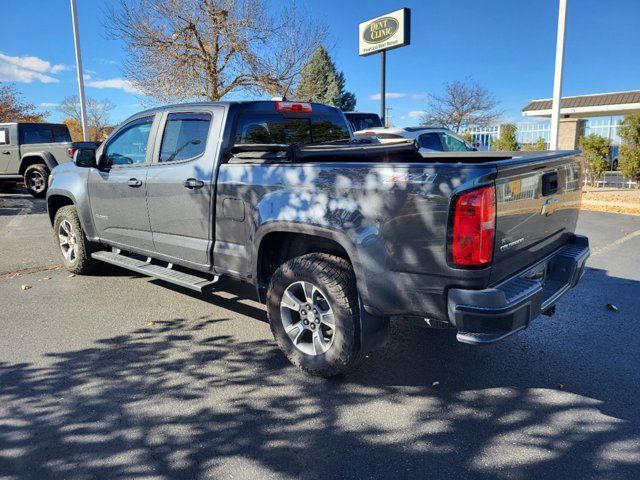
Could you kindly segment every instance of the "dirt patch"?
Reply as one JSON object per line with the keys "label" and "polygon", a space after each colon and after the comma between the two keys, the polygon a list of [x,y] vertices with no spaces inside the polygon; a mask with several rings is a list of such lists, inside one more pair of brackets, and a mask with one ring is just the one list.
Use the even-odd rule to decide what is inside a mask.
{"label": "dirt patch", "polygon": [[587,210],[608,212],[634,214],[640,215],[640,189],[608,189],[602,188],[598,189],[589,187],[583,190],[582,203],[582,209]]}

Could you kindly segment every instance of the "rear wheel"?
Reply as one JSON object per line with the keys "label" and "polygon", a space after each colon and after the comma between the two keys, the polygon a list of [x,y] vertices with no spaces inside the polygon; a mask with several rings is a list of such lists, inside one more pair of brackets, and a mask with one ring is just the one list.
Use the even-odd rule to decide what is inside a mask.
{"label": "rear wheel", "polygon": [[294,258],[283,264],[272,277],[267,296],[267,309],[272,332],[279,346],[292,364],[313,375],[328,377],[343,373],[356,366],[361,357],[359,308],[355,276],[351,265],[344,259],[327,254],[313,253]]}
{"label": "rear wheel", "polygon": [[102,264],[91,257],[91,253],[95,251],[95,245],[88,241],[82,229],[75,206],[70,205],[61,208],[57,211],[54,220],[54,242],[59,249],[62,255],[65,268],[70,272],[76,274],[87,274],[93,272]]}
{"label": "rear wheel", "polygon": [[49,170],[44,164],[35,164],[30,166],[25,170],[24,177],[24,182],[27,189],[31,195],[37,198],[42,198],[45,196],[48,184]]}

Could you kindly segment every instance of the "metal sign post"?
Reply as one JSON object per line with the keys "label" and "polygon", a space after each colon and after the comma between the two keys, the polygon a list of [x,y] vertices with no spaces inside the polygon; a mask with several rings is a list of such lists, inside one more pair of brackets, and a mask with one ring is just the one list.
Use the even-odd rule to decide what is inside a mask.
{"label": "metal sign post", "polygon": [[381,79],[380,116],[383,123],[386,127],[385,119],[386,107],[386,51],[404,46],[410,44],[410,9],[404,8],[361,23],[359,25],[359,55],[364,56],[379,52],[381,53]]}
{"label": "metal sign post", "polygon": [[75,53],[77,70],[77,76],[79,92],[80,110],[83,135],[83,140],[88,142],[88,131],[86,109],[86,105],[82,61],[80,47],[79,33],[76,7],[75,0],[70,0],[72,18],[75,49]]}
{"label": "metal sign post", "polygon": [[380,115],[383,126],[386,126],[385,116],[386,110],[386,50],[381,51],[381,92]]}

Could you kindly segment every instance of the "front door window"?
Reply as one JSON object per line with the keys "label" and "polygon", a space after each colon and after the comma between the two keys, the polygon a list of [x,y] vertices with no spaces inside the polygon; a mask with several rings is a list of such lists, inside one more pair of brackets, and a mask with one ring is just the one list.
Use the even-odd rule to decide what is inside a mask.
{"label": "front door window", "polygon": [[116,134],[114,138],[109,141],[105,151],[106,162],[108,166],[127,165],[145,163],[147,156],[147,150],[150,133],[153,121],[153,117],[144,117],[133,121]]}

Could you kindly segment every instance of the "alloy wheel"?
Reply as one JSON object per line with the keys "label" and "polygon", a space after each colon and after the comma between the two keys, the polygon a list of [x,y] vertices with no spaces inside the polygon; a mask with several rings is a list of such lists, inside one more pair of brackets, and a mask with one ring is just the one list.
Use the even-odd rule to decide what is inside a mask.
{"label": "alloy wheel", "polygon": [[283,294],[280,307],[281,319],[285,331],[295,347],[303,353],[314,356],[326,353],[332,347],[335,336],[335,317],[326,295],[315,285],[306,281],[299,281],[293,283],[286,288]]}
{"label": "alloy wheel", "polygon": [[60,224],[58,230],[59,243],[63,255],[66,260],[71,263],[77,259],[78,255],[78,250],[77,237],[70,222],[65,219]]}

